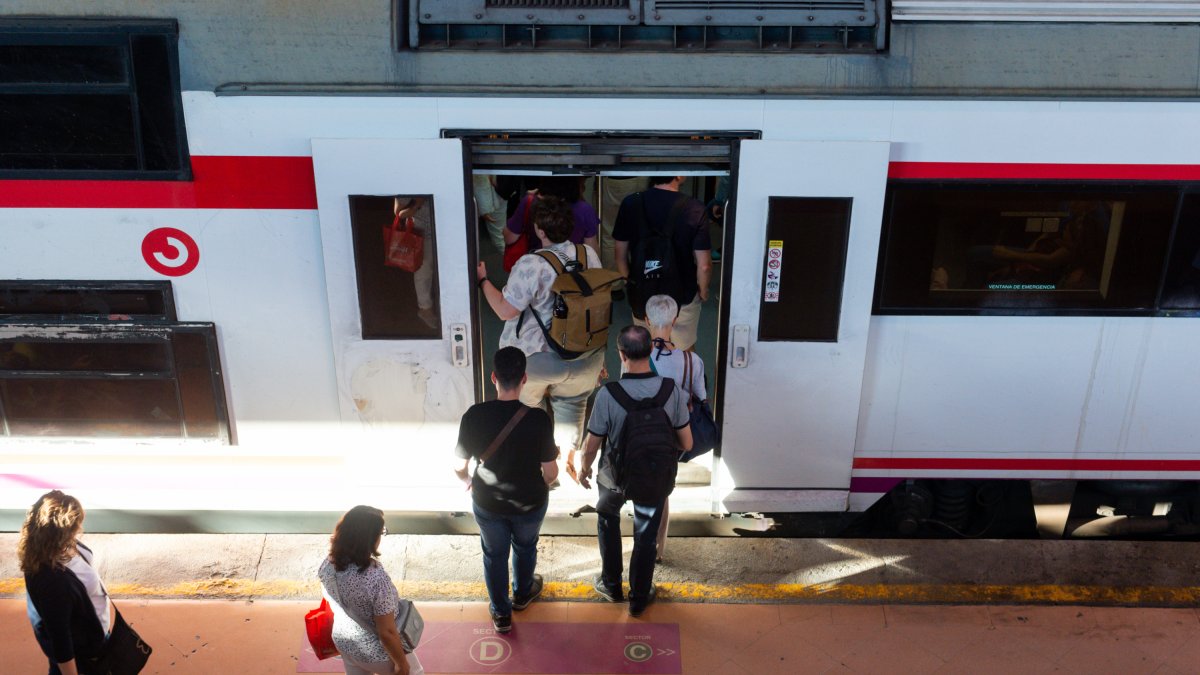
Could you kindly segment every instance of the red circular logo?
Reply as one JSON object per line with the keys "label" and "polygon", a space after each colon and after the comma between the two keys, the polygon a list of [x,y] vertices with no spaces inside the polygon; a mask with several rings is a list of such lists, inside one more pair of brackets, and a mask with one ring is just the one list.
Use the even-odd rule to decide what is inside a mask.
{"label": "red circular logo", "polygon": [[179,229],[164,227],[150,231],[144,238],[141,247],[143,257],[148,265],[155,271],[166,276],[176,277],[186,275],[195,269],[199,262],[200,254],[197,244],[191,236]]}

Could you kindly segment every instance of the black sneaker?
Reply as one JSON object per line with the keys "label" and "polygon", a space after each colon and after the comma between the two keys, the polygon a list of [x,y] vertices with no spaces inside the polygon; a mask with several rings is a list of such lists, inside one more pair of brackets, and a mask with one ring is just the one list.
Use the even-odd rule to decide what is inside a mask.
{"label": "black sneaker", "polygon": [[521,611],[527,608],[542,593],[544,586],[543,577],[538,574],[534,574],[530,592],[526,595],[518,596],[514,596],[512,604],[513,611]]}
{"label": "black sneaker", "polygon": [[506,616],[502,616],[492,613],[492,622],[496,633],[502,634],[510,632],[512,629],[512,619],[511,615]]}
{"label": "black sneaker", "polygon": [[594,581],[593,587],[596,593],[609,602],[616,603],[624,601],[624,596],[622,591],[619,587],[615,590],[611,589],[603,580],[602,575],[598,575]]}
{"label": "black sneaker", "polygon": [[653,603],[656,597],[656,587],[652,585],[647,598],[643,602],[637,603],[631,602],[628,609],[630,617],[639,618],[645,611],[651,603]]}

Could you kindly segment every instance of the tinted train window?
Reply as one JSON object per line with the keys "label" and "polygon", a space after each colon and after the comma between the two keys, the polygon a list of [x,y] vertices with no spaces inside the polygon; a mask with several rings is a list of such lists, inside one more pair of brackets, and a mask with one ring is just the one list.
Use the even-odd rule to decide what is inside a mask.
{"label": "tinted train window", "polygon": [[155,327],[93,324],[60,325],[16,324],[0,325],[0,435],[16,437],[121,437],[201,439],[229,443],[230,433],[213,324],[175,324]]}
{"label": "tinted train window", "polygon": [[770,197],[767,226],[767,255],[763,265],[763,292],[758,339],[764,341],[837,341],[852,200],[839,198]]}
{"label": "tinted train window", "polygon": [[175,321],[176,315],[170,282],[88,282],[0,281],[0,320],[10,320],[16,317],[49,319],[58,318],[80,318],[124,321],[135,320],[141,321],[154,320]]}
{"label": "tinted train window", "polygon": [[876,302],[879,312],[984,311],[991,313],[1021,313],[1051,311],[1153,311],[1169,233],[1174,219],[1178,192],[1175,188],[894,185],[890,186]]}
{"label": "tinted train window", "polygon": [[1200,193],[1190,193],[1183,196],[1172,246],[1172,250],[1160,303],[1160,307],[1165,310],[1200,310]]}
{"label": "tinted train window", "polygon": [[436,257],[433,199],[431,195],[401,195],[396,197],[350,196],[350,209],[363,339],[440,339],[442,335]]}
{"label": "tinted train window", "polygon": [[0,176],[91,178],[131,176],[186,180],[190,175],[179,86],[177,51],[177,24],[173,21],[84,21],[0,20]]}

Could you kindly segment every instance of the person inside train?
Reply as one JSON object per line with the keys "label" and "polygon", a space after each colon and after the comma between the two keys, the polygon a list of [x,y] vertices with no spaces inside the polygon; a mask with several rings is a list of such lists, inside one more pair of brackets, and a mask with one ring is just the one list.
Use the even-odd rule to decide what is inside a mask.
{"label": "person inside train", "polygon": [[[505,244],[513,244],[525,233],[528,237],[527,227],[532,215],[532,204],[544,197],[554,197],[564,200],[569,206],[572,219],[572,228],[567,239],[573,243],[582,243],[597,251],[599,247],[598,231],[600,220],[595,210],[582,196],[581,190],[582,186],[581,177],[574,176],[545,177],[538,181],[536,189],[530,191],[521,200],[514,214],[508,220],[504,235]],[[538,247],[532,244],[528,250],[533,251]]]}
{"label": "person inside train", "polygon": [[650,296],[665,292],[675,298],[681,309],[674,330],[674,341],[678,348],[687,351],[695,347],[702,303],[707,300],[712,272],[711,241],[703,203],[679,191],[686,178],[681,176],[657,176],[651,178],[652,188],[628,197],[622,202],[613,231],[614,249],[618,272],[627,278],[627,293],[636,326],[648,327],[645,317],[645,302]]}
{"label": "person inside train", "polygon": [[18,557],[27,592],[27,610],[38,643],[49,660],[49,673],[68,675],[91,672],[89,665],[100,656],[115,624],[114,609],[97,571],[97,562],[91,549],[80,541],[85,515],[79,500],[56,489],[41,496],[28,511],[18,540]]}
{"label": "person inside train", "polygon": [[473,174],[473,194],[478,217],[485,228],[489,239],[498,253],[503,254],[505,246],[504,237],[504,232],[507,213],[507,200],[498,192],[496,175]]}
{"label": "person inside train", "polygon": [[[672,296],[661,294],[648,299],[646,305],[646,319],[650,326],[650,333],[653,347],[650,357],[650,366],[652,371],[662,377],[672,379],[684,400],[688,401],[689,413],[694,405],[701,405],[707,401],[707,395],[703,361],[697,353],[679,350],[672,341],[672,331],[678,315],[678,305]],[[661,524],[658,531],[656,560],[660,562],[664,558],[669,519],[669,499],[663,503]],[[693,447],[679,461],[685,462],[713,448],[700,448],[696,442],[700,438],[693,428]]]}
{"label": "person inside train", "polygon": [[[538,321],[529,315],[535,312],[544,324],[549,325],[554,309],[554,295],[550,290],[557,276],[555,268],[539,255],[531,253],[521,257],[513,268],[502,291],[488,280],[486,262],[480,261],[477,267],[478,284],[491,308],[505,324],[499,340],[499,347],[517,347],[527,356],[526,383],[520,393],[520,401],[530,407],[541,407],[547,397],[555,421],[556,437],[559,447],[577,448],[581,440],[588,398],[596,387],[604,364],[604,344],[592,352],[571,360],[564,359],[550,347]],[[531,224],[539,240],[539,249],[549,250],[565,264],[576,259],[577,248],[570,238],[575,226],[571,204],[561,198],[546,196],[533,203]],[[601,265],[594,247],[584,245],[587,267],[596,268]]]}
{"label": "person inside train", "polygon": [[402,223],[411,218],[418,233],[423,234],[423,244],[422,265],[413,273],[413,278],[418,308],[417,317],[431,328],[438,328],[438,320],[433,289],[434,268],[436,260],[433,254],[433,238],[431,214],[425,198],[419,197],[407,198],[395,197],[393,207],[394,212]]}
{"label": "person inside train", "polygon": [[[512,630],[512,612],[525,610],[543,591],[543,578],[535,573],[539,535],[548,504],[548,487],[558,476],[558,450],[554,441],[552,420],[542,409],[529,407],[520,402],[520,392],[526,381],[526,356],[519,348],[503,347],[494,354],[491,380],[497,391],[497,399],[470,406],[461,420],[456,451],[455,473],[471,492],[475,519],[478,525],[483,556],[484,578],[490,601],[490,612],[496,633],[506,633]],[[512,567],[512,597],[508,596],[510,551]],[[473,477],[468,469],[472,458],[477,462]]]}
{"label": "person inside train", "polygon": [[386,531],[383,511],[374,507],[360,505],[352,508],[337,523],[330,540],[330,551],[318,568],[318,578],[322,586],[324,597],[334,612],[332,639],[340,654],[346,675],[421,675],[425,671],[414,653],[406,652],[397,623],[397,617],[401,604],[397,589],[379,560],[379,548]]}

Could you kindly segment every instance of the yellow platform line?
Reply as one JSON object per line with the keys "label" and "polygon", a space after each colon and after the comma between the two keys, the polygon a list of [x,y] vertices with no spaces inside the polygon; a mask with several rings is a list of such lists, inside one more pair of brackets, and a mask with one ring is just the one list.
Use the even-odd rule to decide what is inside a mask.
{"label": "yellow platform line", "polygon": [[[724,585],[693,583],[659,583],[660,600],[683,602],[774,603],[820,602],[825,603],[943,604],[1076,604],[1131,606],[1200,606],[1200,586],[1173,587],[1159,586],[1115,587],[1080,585],[878,584],[758,584]],[[167,586],[155,586],[121,583],[108,585],[110,592],[117,597],[184,599],[311,598],[319,596],[320,588],[316,580],[278,580],[216,579],[182,582]],[[487,596],[483,582],[402,581],[397,584],[402,596],[428,601],[481,600]],[[597,599],[590,583],[568,582],[547,582],[543,597],[547,599],[583,601]],[[25,591],[22,578],[0,579],[0,596],[19,596]]]}

